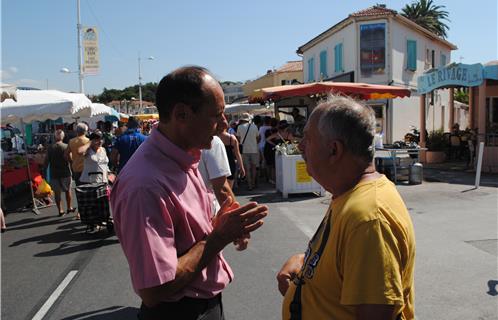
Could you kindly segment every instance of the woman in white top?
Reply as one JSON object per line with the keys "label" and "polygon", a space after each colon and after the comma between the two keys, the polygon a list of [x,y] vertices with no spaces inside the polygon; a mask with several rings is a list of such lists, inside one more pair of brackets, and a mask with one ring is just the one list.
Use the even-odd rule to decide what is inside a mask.
{"label": "woman in white top", "polygon": [[101,131],[97,130],[91,134],[89,143],[81,147],[78,151],[85,154],[84,163],[84,167],[80,179],[81,182],[86,183],[93,183],[108,182],[108,174],[109,170],[108,166],[109,160],[107,156],[105,148],[102,147],[102,141],[103,135]]}

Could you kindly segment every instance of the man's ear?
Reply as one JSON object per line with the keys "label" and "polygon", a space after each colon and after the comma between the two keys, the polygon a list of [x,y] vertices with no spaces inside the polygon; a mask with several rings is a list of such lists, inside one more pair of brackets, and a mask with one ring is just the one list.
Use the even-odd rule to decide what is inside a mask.
{"label": "man's ear", "polygon": [[342,155],[344,150],[344,146],[341,141],[337,140],[331,140],[333,141],[329,141],[326,145],[328,151],[329,149],[329,157],[333,157],[336,158]]}
{"label": "man's ear", "polygon": [[172,118],[175,120],[180,122],[184,122],[188,120],[190,109],[191,108],[187,105],[183,103],[178,103],[173,107]]}

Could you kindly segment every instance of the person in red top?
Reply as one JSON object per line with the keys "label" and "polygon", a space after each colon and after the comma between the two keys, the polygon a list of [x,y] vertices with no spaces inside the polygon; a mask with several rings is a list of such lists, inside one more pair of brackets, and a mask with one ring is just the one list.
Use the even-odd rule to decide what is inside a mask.
{"label": "person in red top", "polygon": [[224,247],[233,242],[244,238],[263,224],[262,218],[266,217],[268,208],[253,202],[241,207],[229,197],[222,205],[219,212],[214,217],[206,187],[198,170],[201,149],[210,148],[213,137],[216,133],[218,125],[224,121],[224,96],[220,85],[206,69],[199,67],[184,67],[170,73],[160,81],[156,95],[156,102],[160,118],[159,124],[122,170],[112,190],[111,197],[115,229],[128,262],[134,291],[143,299],[138,319],[224,319],[221,297],[221,292],[233,278],[233,273],[221,252]]}

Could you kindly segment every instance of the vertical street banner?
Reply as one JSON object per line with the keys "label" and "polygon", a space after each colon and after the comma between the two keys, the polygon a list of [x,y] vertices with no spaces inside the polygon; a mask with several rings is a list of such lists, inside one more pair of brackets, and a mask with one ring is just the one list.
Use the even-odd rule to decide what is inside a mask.
{"label": "vertical street banner", "polygon": [[93,75],[98,74],[99,70],[99,57],[98,38],[97,27],[83,27],[83,32],[82,36],[83,42],[83,73],[86,75]]}

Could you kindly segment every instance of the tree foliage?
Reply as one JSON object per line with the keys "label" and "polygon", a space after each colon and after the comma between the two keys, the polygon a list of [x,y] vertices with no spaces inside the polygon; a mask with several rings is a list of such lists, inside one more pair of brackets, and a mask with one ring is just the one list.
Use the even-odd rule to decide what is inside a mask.
{"label": "tree foliage", "polygon": [[[102,103],[108,103],[114,100],[121,100],[125,99],[127,100],[131,100],[131,98],[139,99],[139,88],[138,84],[133,86],[127,87],[121,90],[117,89],[110,89],[104,88],[102,93],[96,96],[95,100]],[[142,85],[142,100],[156,103],[155,102],[155,94],[157,87],[157,83],[150,82]]]}
{"label": "tree foliage", "polygon": [[450,20],[448,19],[449,13],[443,9],[446,7],[442,5],[441,6],[433,4],[433,0],[419,0],[406,5],[401,11],[401,15],[409,19],[430,31],[443,38],[447,38],[447,30],[450,28],[443,21],[445,20],[449,22]]}

